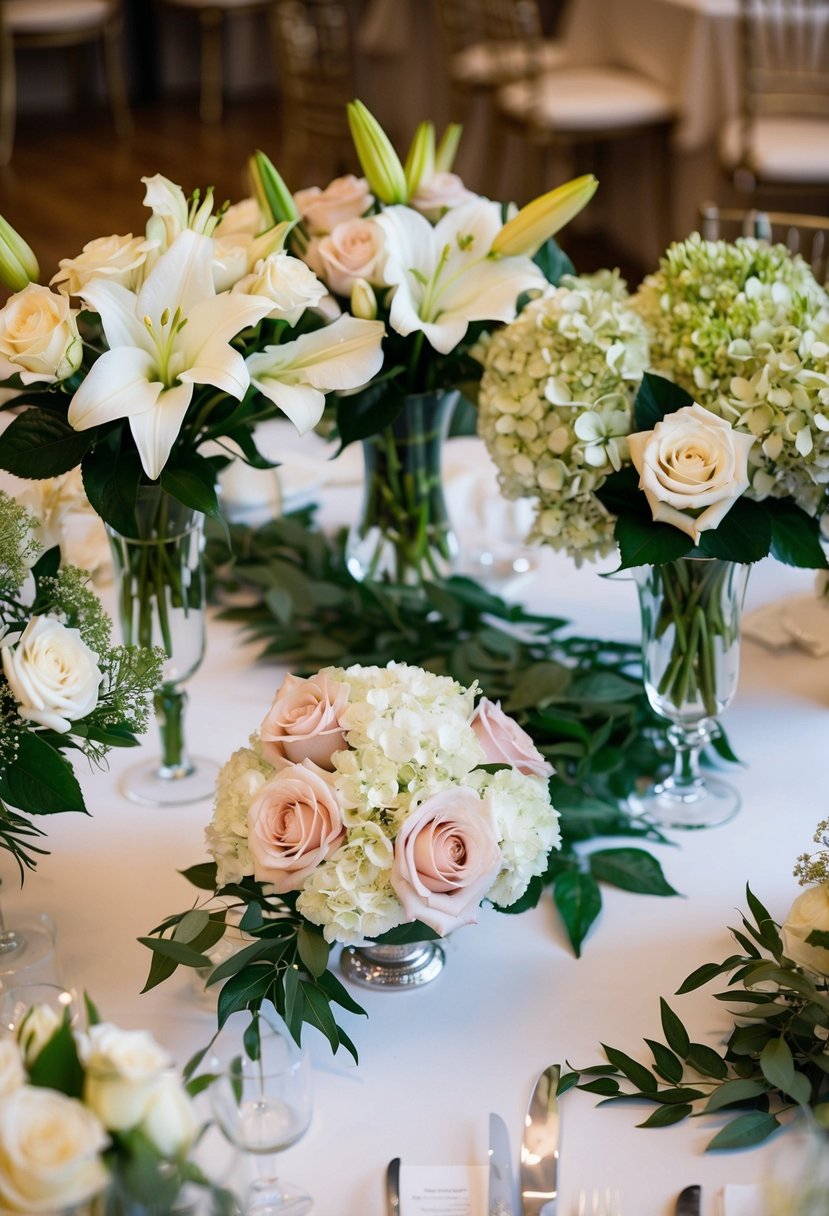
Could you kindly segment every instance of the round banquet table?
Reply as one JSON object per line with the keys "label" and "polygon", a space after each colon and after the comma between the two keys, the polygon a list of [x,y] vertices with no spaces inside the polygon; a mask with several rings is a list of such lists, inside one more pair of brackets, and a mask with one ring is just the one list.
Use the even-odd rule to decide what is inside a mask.
{"label": "round banquet table", "polygon": [[[447,966],[437,981],[417,991],[356,993],[369,1018],[339,1014],[360,1052],[359,1067],[308,1028],[304,1037],[314,1065],[315,1111],[311,1129],[281,1160],[282,1173],[314,1194],[318,1216],[382,1216],[386,1164],[396,1155],[410,1165],[486,1164],[488,1111],[498,1111],[508,1123],[516,1162],[526,1104],[536,1075],[551,1062],[600,1063],[602,1041],[647,1061],[643,1037],[660,1038],[659,997],[665,995],[698,1042],[718,1043],[729,1027],[728,1013],[707,988],[679,998],[671,995],[693,968],[731,953],[727,924],[737,924],[747,881],[777,919],[783,919],[798,889],[790,869],[826,811],[824,749],[829,741],[829,662],[795,650],[769,651],[746,639],[739,692],[724,719],[734,748],[746,764],[730,776],[742,792],[743,808],[733,822],[714,830],[671,835],[671,843],[650,845],[679,898],[644,897],[603,886],[604,908],[578,959],[573,956],[548,891],[536,909],[516,917],[482,909],[479,924],[462,929],[446,942]],[[20,891],[8,856],[0,857],[6,911],[41,908],[57,920],[64,981],[89,991],[108,1020],[151,1029],[182,1063],[211,1036],[215,1016],[198,1001],[184,971],[141,997],[150,955],[137,941],[166,915],[189,906],[194,892],[177,871],[204,859],[203,831],[211,810],[207,804],[173,809],[142,808],[118,794],[118,776],[137,753],[111,752],[108,772],[79,770],[91,816],[57,815],[47,822],[50,853]],[[717,1119],[692,1120],[660,1131],[635,1128],[651,1108],[623,1104],[598,1110],[591,1095],[572,1091],[563,1098],[559,1216],[574,1212],[579,1187],[618,1187],[625,1216],[660,1216],[671,1212],[679,1189],[694,1182],[703,1185],[702,1216],[713,1216],[722,1184],[760,1179],[774,1147],[705,1156],[703,1149],[718,1125]],[[232,625],[214,618],[209,621],[207,658],[190,682],[189,733],[192,750],[225,759],[261,720],[285,669],[257,662],[257,651]],[[638,616],[632,582],[604,578],[553,553],[543,553],[523,596],[532,606],[569,617],[577,629],[620,639],[636,637]],[[810,590],[814,575],[765,561],[750,576],[747,608]],[[335,484],[324,491],[323,523],[346,520],[355,510],[357,488]],[[470,468],[480,454],[450,445]]]}

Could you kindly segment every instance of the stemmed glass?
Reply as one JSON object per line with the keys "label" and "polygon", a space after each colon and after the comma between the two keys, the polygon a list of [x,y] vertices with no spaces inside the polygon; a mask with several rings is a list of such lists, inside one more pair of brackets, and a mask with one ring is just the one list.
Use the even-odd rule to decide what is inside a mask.
{"label": "stemmed glass", "polygon": [[[41,1034],[50,1027],[54,1032],[67,1019],[71,1025],[78,1021],[79,1011],[76,992],[59,984],[47,983],[22,983],[10,987],[0,992],[0,1031],[17,1035],[24,1020],[31,1009],[37,1007],[45,1009],[48,1015],[39,1019],[38,1029]],[[48,1014],[54,1015],[49,1021]]]}
{"label": "stemmed glass", "polygon": [[46,913],[16,911],[12,920],[5,920],[0,900],[0,991],[13,984],[38,981],[57,982],[59,978],[55,949],[56,931],[54,923]]}
{"label": "stemmed glass", "polygon": [[254,1172],[244,1209],[248,1216],[305,1216],[313,1206],[311,1197],[297,1187],[279,1180],[276,1165],[277,1154],[299,1140],[309,1126],[312,1108],[309,1060],[307,1055],[293,1042],[285,1026],[258,1016],[245,1037],[245,1051],[226,1064],[214,1058],[210,1070],[216,1075],[209,1091],[212,1110],[218,1126],[228,1140],[248,1157]]}

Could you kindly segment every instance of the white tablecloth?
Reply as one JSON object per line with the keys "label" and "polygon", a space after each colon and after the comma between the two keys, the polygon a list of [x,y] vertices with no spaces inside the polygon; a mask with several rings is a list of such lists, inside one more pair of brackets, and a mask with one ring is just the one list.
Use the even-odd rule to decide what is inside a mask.
{"label": "white tablecloth", "polygon": [[[604,910],[578,961],[573,957],[548,893],[536,910],[515,918],[484,909],[478,925],[461,930],[448,941],[446,970],[435,983],[419,991],[356,994],[369,1013],[367,1020],[342,1014],[343,1024],[361,1051],[358,1068],[309,1029],[306,1039],[314,1064],[315,1110],[313,1125],[303,1140],[283,1155],[283,1173],[315,1194],[318,1216],[382,1216],[386,1163],[395,1155],[412,1164],[486,1163],[487,1112],[499,1111],[509,1126],[516,1157],[526,1104],[535,1075],[550,1062],[598,1063],[602,1041],[647,1059],[641,1036],[660,1037],[658,996],[668,996],[696,1040],[715,1043],[729,1027],[726,1012],[707,989],[679,999],[671,995],[696,965],[731,953],[726,925],[737,923],[746,881],[780,919],[798,891],[790,867],[827,811],[823,762],[829,730],[829,662],[793,652],[771,654],[746,642],[740,690],[725,719],[733,744],[748,766],[732,775],[745,800],[741,814],[724,828],[675,836],[676,845],[651,846],[682,898],[656,899],[604,888]],[[203,859],[202,835],[210,808],[142,809],[121,799],[115,783],[136,752],[115,753],[108,772],[81,775],[92,816],[60,815],[48,821],[50,854],[20,892],[7,856],[0,857],[7,909],[41,908],[57,920],[66,980],[90,991],[106,1017],[129,1026],[150,1026],[182,1062],[211,1035],[214,1019],[196,1000],[182,971],[151,994],[139,997],[150,955],[136,940],[169,913],[188,907],[193,891],[176,871]],[[579,1187],[619,1187],[626,1216],[666,1215],[683,1185],[702,1183],[704,1216],[713,1216],[718,1187],[760,1178],[770,1149],[718,1156],[702,1155],[717,1121],[695,1120],[659,1132],[636,1129],[648,1109],[625,1106],[597,1110],[595,1098],[573,1091],[562,1100],[561,1215],[572,1213]],[[206,661],[190,682],[189,735],[193,750],[224,759],[260,721],[283,672],[259,663],[234,627],[213,619]],[[579,628],[621,638],[637,635],[637,613],[632,582],[602,579],[548,554],[530,590],[535,605],[570,616]],[[751,575],[749,604],[808,590],[813,576],[765,563]],[[356,493],[338,489],[340,519]]]}

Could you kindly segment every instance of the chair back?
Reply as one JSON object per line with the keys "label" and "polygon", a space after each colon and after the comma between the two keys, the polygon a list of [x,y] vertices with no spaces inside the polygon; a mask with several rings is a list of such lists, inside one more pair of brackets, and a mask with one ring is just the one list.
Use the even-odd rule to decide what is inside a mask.
{"label": "chair back", "polygon": [[799,253],[810,267],[818,282],[829,289],[829,218],[784,212],[769,212],[756,209],[721,208],[712,203],[703,203],[700,208],[700,233],[707,240],[727,239],[732,240],[742,236],[750,236],[769,243],[782,243],[793,253]]}
{"label": "chair back", "polygon": [[278,0],[274,13],[279,76],[283,102],[289,112],[288,120],[312,132],[324,135],[347,132],[345,105],[354,97],[354,66],[352,41],[346,4],[339,0]]}
{"label": "chair back", "polygon": [[449,62],[458,54],[470,46],[482,41],[483,35],[480,7],[480,0],[433,0],[433,7],[441,41],[444,58]]}
{"label": "chair back", "polygon": [[742,114],[746,120],[764,116],[829,117],[829,0],[740,0],[740,13],[742,64]]}
{"label": "chair back", "polygon": [[492,42],[511,43],[532,42],[542,39],[542,24],[537,0],[478,0],[484,37]]}

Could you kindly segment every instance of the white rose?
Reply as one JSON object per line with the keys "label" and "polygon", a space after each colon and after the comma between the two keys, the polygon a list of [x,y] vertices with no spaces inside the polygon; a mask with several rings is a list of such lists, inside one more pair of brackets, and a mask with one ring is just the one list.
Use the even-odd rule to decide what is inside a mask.
{"label": "white rose", "polygon": [[277,252],[258,262],[253,273],[240,280],[234,287],[234,291],[263,296],[272,300],[275,306],[270,316],[285,320],[292,326],[296,324],[306,309],[316,306],[326,294],[327,288],[301,260],[283,252]]}
{"label": "white rose", "polygon": [[76,371],[82,360],[82,344],[76,324],[77,311],[70,308],[68,298],[31,282],[26,288],[12,296],[0,311],[0,375],[5,378],[19,373],[22,383],[26,385],[38,382],[52,383],[66,379]]}
{"label": "white rose", "polygon": [[85,493],[80,467],[50,479],[27,481],[23,492],[16,499],[35,516],[36,524],[34,535],[44,551],[58,545],[63,561],[88,571],[94,575],[109,563],[109,549],[103,522],[91,506]]}
{"label": "white rose", "polygon": [[0,1102],[0,1211],[53,1214],[89,1200],[106,1186],[109,1177],[100,1157],[108,1138],[95,1115],[79,1102],[55,1091],[26,1085],[17,1089]]}
{"label": "white rose", "polygon": [[169,1057],[162,1047],[146,1031],[127,1031],[106,1022],[91,1027],[85,1052],[86,1075],[84,1089],[84,1100],[108,1129],[115,1131],[127,1130],[138,1125],[145,1117],[162,1072],[169,1067]]}
{"label": "white rose", "polygon": [[96,707],[102,674],[97,664],[98,656],[86,645],[77,629],[71,628],[50,617],[36,616],[31,619],[15,645],[2,647],[0,651],[4,673],[18,705],[18,711],[22,717],[60,733],[68,733],[71,722],[83,718]]}
{"label": "white rose", "polygon": [[73,259],[60,259],[58,272],[49,280],[64,295],[78,295],[92,280],[101,279],[120,284],[129,290],[134,290],[141,284],[143,277],[142,272],[150,252],[157,248],[157,242],[149,241],[143,237],[134,237],[131,233],[123,236],[117,235],[98,238],[84,245],[82,253]]}
{"label": "white rose", "polygon": [[25,1015],[16,1032],[18,1042],[29,1067],[47,1044],[54,1036],[62,1024],[62,1015],[48,1004],[39,1004],[31,1007]]}
{"label": "white rose", "polygon": [[458,175],[448,172],[435,173],[427,182],[422,182],[418,187],[417,191],[410,201],[410,205],[432,222],[436,222],[450,209],[479,196],[467,189]]}
{"label": "white rose", "polygon": [[665,416],[651,431],[631,434],[628,438],[631,459],[640,475],[640,487],[644,491],[655,521],[668,523],[687,533],[697,543],[702,532],[716,528],[732,506],[748,487],[748,454],[755,436],[735,431],[728,422],[695,403]]}
{"label": "white rose", "polygon": [[187,1152],[195,1137],[198,1126],[192,1102],[179,1080],[173,1073],[166,1072],[158,1080],[152,1092],[142,1124],[141,1129],[162,1156],[171,1160]]}
{"label": "white rose", "polygon": [[15,1040],[9,1037],[0,1038],[0,1101],[24,1084],[25,1074],[20,1050]]}
{"label": "white rose", "polygon": [[817,974],[829,976],[829,949],[806,944],[806,939],[814,929],[829,932],[829,882],[806,888],[795,900],[782,927],[782,937],[785,954],[796,963]]}

